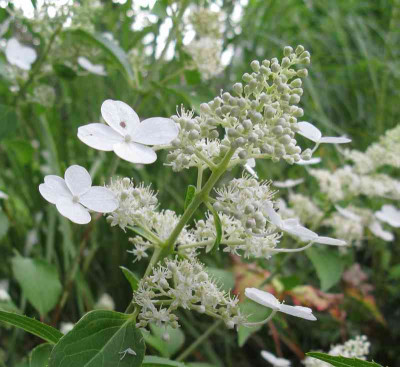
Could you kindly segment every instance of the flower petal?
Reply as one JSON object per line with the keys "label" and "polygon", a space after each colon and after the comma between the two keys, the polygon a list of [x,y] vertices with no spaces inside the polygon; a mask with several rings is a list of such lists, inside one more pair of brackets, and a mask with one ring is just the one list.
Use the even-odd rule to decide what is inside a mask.
{"label": "flower petal", "polygon": [[85,125],[78,128],[78,137],[82,142],[95,149],[106,151],[112,151],[115,144],[123,141],[123,136],[118,133],[113,129],[105,124],[95,123],[90,123],[92,124]]}
{"label": "flower petal", "polygon": [[14,38],[8,40],[6,47],[5,52],[6,57],[10,64],[15,65],[24,70],[30,70],[31,64],[35,61],[37,56],[36,52],[33,48],[24,46],[20,44],[18,40]]}
{"label": "flower petal", "polygon": [[282,304],[280,307],[280,311],[287,314],[298,317],[313,321],[317,320],[317,319],[312,313],[312,309],[307,307],[297,306],[293,306]]}
{"label": "flower petal", "polygon": [[350,210],[343,208],[338,205],[335,205],[336,210],[344,217],[351,220],[358,222],[361,222],[362,218],[361,217]]}
{"label": "flower petal", "polygon": [[385,241],[389,242],[394,240],[394,236],[393,233],[384,230],[380,222],[378,221],[374,221],[369,227],[370,231],[376,236],[384,240]]}
{"label": "flower petal", "polygon": [[64,179],[58,176],[54,175],[46,175],[44,179],[44,183],[47,188],[52,190],[53,193],[59,197],[61,196],[66,197],[72,197],[72,194],[70,190],[67,186]]}
{"label": "flower petal", "polygon": [[270,293],[260,290],[256,288],[246,288],[245,291],[245,296],[255,302],[272,309],[275,310],[279,310],[281,305],[279,301],[277,300],[275,296]]}
{"label": "flower petal", "polygon": [[289,179],[285,181],[275,181],[274,180],[273,185],[279,188],[291,188],[300,184],[304,182],[304,180],[305,179],[301,178],[296,180]]}
{"label": "flower petal", "polygon": [[271,223],[278,227],[280,227],[282,224],[282,220],[280,216],[273,208],[272,204],[268,202],[265,205],[266,213]]}
{"label": "flower petal", "polygon": [[79,224],[86,224],[91,221],[91,217],[87,209],[82,206],[81,204],[73,202],[71,198],[61,198],[57,201],[56,206],[61,215],[65,216],[73,222]]}
{"label": "flower petal", "polygon": [[146,164],[153,163],[157,159],[157,155],[151,148],[144,145],[132,142],[128,143],[125,142],[114,145],[114,152],[121,158],[130,162],[135,163]]}
{"label": "flower petal", "polygon": [[298,224],[296,225],[292,225],[294,224],[290,221],[293,219],[287,219],[283,221],[282,222],[282,226],[279,228],[283,231],[298,237],[303,241],[313,241],[318,238],[318,235],[314,232]]}
{"label": "flower petal", "polygon": [[352,140],[348,138],[344,137],[322,137],[319,142],[322,143],[335,144],[339,144],[350,143]]}
{"label": "flower petal", "polygon": [[393,227],[398,228],[400,227],[400,210],[399,210],[392,205],[383,205],[380,211],[376,212],[375,215],[378,219],[389,224]]}
{"label": "flower petal", "polygon": [[318,238],[313,241],[316,243],[329,245],[338,246],[343,246],[347,245],[346,241],[341,240],[328,237],[318,236]]}
{"label": "flower petal", "polygon": [[275,367],[289,367],[291,366],[291,362],[289,360],[277,357],[271,353],[267,351],[263,350],[262,352],[261,350],[261,356],[267,361]]}
{"label": "flower petal", "polygon": [[297,133],[305,137],[310,140],[314,141],[315,143],[319,142],[322,136],[321,131],[313,125],[311,123],[304,121],[302,121],[298,123],[298,125],[300,129]]}
{"label": "flower petal", "polygon": [[95,64],[91,63],[91,61],[85,57],[80,56],[77,60],[79,65],[84,69],[94,74],[105,76],[107,74],[104,69],[104,66],[100,64]]}
{"label": "flower petal", "polygon": [[65,181],[72,194],[76,196],[80,196],[89,190],[92,184],[91,178],[88,172],[84,167],[77,165],[73,165],[68,168],[65,173]]}
{"label": "flower petal", "polygon": [[130,106],[125,103],[121,101],[107,100],[102,103],[101,109],[101,113],[104,119],[107,123],[110,126],[117,132],[124,136],[131,133],[138,128],[140,121],[139,117],[136,113]]}
{"label": "flower petal", "polygon": [[104,213],[112,212],[118,208],[119,203],[112,191],[104,187],[98,186],[93,186],[84,194],[79,198],[79,202],[89,209],[97,212]]}
{"label": "flower petal", "polygon": [[307,165],[311,165],[320,163],[321,162],[321,158],[319,157],[314,157],[316,158],[312,158],[309,160],[301,160],[297,162],[294,163],[298,165],[303,165],[303,166]]}
{"label": "flower petal", "polygon": [[143,121],[140,124],[137,128],[132,134],[132,139],[136,142],[141,144],[150,145],[159,145],[168,144],[178,136],[179,130],[177,126],[173,120],[166,118],[158,117],[150,118]]}

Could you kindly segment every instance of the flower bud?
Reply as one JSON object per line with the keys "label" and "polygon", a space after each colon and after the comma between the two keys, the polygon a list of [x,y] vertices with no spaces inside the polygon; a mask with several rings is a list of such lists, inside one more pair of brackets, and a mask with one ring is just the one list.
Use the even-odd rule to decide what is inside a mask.
{"label": "flower bud", "polygon": [[297,76],[301,78],[304,78],[308,76],[308,70],[306,69],[301,69],[297,71]]}
{"label": "flower bud", "polygon": [[255,60],[253,61],[252,61],[250,65],[254,72],[259,72],[260,68],[260,64],[259,61]]}
{"label": "flower bud", "polygon": [[243,85],[240,83],[235,83],[233,87],[233,89],[235,92],[236,93],[239,95],[241,95],[243,91]]}
{"label": "flower bud", "polygon": [[244,80],[247,84],[248,83],[252,80],[254,79],[247,73],[246,73],[242,76],[243,82]]}
{"label": "flower bud", "polygon": [[200,105],[200,109],[201,113],[206,114],[211,114],[212,112],[210,107],[207,103],[203,103]]}
{"label": "flower bud", "polygon": [[304,51],[304,47],[301,45],[299,45],[297,46],[295,51],[296,55],[299,55],[303,53]]}
{"label": "flower bud", "polygon": [[283,50],[284,56],[288,57],[289,56],[293,53],[293,48],[289,46],[285,46],[287,47],[284,47],[284,52]]}
{"label": "flower bud", "polygon": [[285,69],[289,67],[290,65],[290,59],[288,57],[284,57],[282,60],[281,64],[282,68],[286,68]]}

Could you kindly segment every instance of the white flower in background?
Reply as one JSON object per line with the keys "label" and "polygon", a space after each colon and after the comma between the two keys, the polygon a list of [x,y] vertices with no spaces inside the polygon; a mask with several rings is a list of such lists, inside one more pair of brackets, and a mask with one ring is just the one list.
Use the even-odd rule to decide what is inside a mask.
{"label": "white flower in background", "polygon": [[291,188],[296,186],[304,182],[304,180],[303,178],[295,180],[289,179],[285,181],[274,181],[273,184],[275,187],[282,188]]}
{"label": "white flower in background", "polygon": [[64,334],[66,334],[73,329],[75,324],[71,322],[61,322],[60,325],[60,332]]}
{"label": "white flower in background", "polygon": [[335,205],[336,210],[344,217],[351,220],[358,222],[362,222],[362,218],[358,215],[351,211],[351,210],[343,208],[338,205]]}
{"label": "white flower in background", "polygon": [[9,282],[7,279],[3,279],[1,280],[0,281],[0,302],[6,302],[11,301],[11,298],[8,292]]}
{"label": "white flower in background", "polygon": [[375,216],[380,220],[387,223],[393,227],[398,228],[400,227],[400,210],[399,210],[392,205],[383,205],[380,211],[376,211]]}
{"label": "white flower in background", "polygon": [[244,166],[244,167],[248,173],[249,172],[254,178],[258,179],[258,176],[255,170],[254,169],[256,165],[255,159],[253,158],[249,158]]}
{"label": "white flower in background", "polygon": [[97,64],[92,64],[90,60],[85,57],[81,56],[77,59],[79,65],[84,69],[94,74],[105,76],[107,74],[105,70],[103,65]]}
{"label": "white flower in background", "polygon": [[337,144],[349,143],[352,140],[345,137],[322,137],[322,134],[320,130],[310,123],[305,121],[302,121],[298,123],[299,130],[298,133],[299,134],[314,142],[318,144],[324,143]]}
{"label": "white flower in background", "polygon": [[79,224],[86,224],[90,222],[91,218],[89,210],[102,213],[108,213],[117,209],[118,205],[118,201],[110,190],[104,187],[96,186],[92,186],[92,181],[90,176],[86,169],[77,165],[73,165],[68,168],[65,173],[64,179],[58,176],[52,175],[45,176],[44,183],[39,185],[39,191],[44,198],[51,203],[56,205],[58,211],[73,222]]}
{"label": "white flower in background", "polygon": [[0,199],[8,200],[6,199],[8,199],[8,195],[2,191],[0,191]]}
{"label": "white flower in background", "polygon": [[378,221],[373,221],[369,226],[370,231],[376,236],[384,240],[385,241],[389,242],[394,240],[394,236],[393,233],[384,230],[380,222]]}
{"label": "white flower in background", "polygon": [[102,103],[101,110],[102,116],[108,125],[97,123],[93,123],[83,126],[78,129],[78,138],[83,142],[92,148],[104,151],[113,151],[121,158],[130,162],[146,164],[153,163],[157,158],[155,151],[147,145],[163,145],[168,144],[177,137],[179,131],[177,125],[170,119],[160,117],[150,118],[140,122],[139,118],[135,111],[129,106],[122,101],[107,100]]}
{"label": "white flower in background", "polygon": [[259,304],[269,308],[276,312],[277,311],[285,313],[294,316],[306,319],[312,321],[318,320],[312,313],[312,309],[307,307],[297,306],[291,306],[280,303],[276,297],[270,293],[260,290],[256,288],[245,288],[245,296],[250,299]]}
{"label": "white flower in background", "polygon": [[12,38],[8,40],[6,47],[5,54],[7,59],[9,63],[18,67],[24,70],[31,70],[31,64],[36,60],[37,56],[36,52],[33,48],[25,46],[19,43],[18,39]]}
{"label": "white flower in background", "polygon": [[267,351],[263,350],[262,352],[261,350],[261,356],[267,361],[274,367],[289,367],[291,366],[291,362],[289,360],[277,357],[271,353]]}
{"label": "white flower in background", "polygon": [[103,293],[95,305],[94,308],[97,309],[112,310],[111,311],[115,309],[115,304],[113,298],[107,293]]}
{"label": "white flower in background", "polygon": [[302,166],[308,165],[312,165],[317,164],[321,162],[321,158],[320,157],[317,157],[306,160],[301,159],[300,161],[294,163],[298,165],[304,165]]}

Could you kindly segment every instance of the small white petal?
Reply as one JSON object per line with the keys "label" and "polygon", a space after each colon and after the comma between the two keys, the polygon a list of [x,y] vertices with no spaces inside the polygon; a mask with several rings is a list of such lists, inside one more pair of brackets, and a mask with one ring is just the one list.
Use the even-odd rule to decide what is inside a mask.
{"label": "small white petal", "polygon": [[104,124],[96,123],[85,125],[78,128],[78,137],[82,142],[95,149],[106,151],[112,151],[114,145],[118,143],[123,141],[123,136],[118,133],[113,129],[111,127]]}
{"label": "small white petal", "polygon": [[312,313],[312,309],[308,308],[309,307],[295,306],[291,306],[283,304],[280,307],[280,312],[281,312],[294,316],[306,319],[312,321],[318,320],[317,319]]}
{"label": "small white petal", "polygon": [[9,63],[18,67],[24,70],[30,70],[31,64],[35,61],[37,56],[36,52],[33,48],[25,46],[19,43],[18,39],[12,38],[8,40],[6,47],[5,54],[7,59]]}
{"label": "small white petal", "polygon": [[376,221],[374,221],[369,227],[370,231],[376,236],[384,240],[389,242],[394,240],[394,236],[393,233],[384,230],[380,222]]}
{"label": "small white petal", "polygon": [[48,201],[53,204],[56,204],[57,201],[60,196],[56,193],[56,191],[49,187],[45,184],[40,184],[39,187],[39,191],[43,198],[44,198]]}
{"label": "small white petal", "polygon": [[393,227],[398,228],[400,227],[400,212],[397,208],[392,205],[383,205],[380,211],[376,212],[375,215],[378,219],[389,224]]}
{"label": "small white petal", "polygon": [[45,186],[52,191],[54,195],[57,195],[57,197],[63,196],[64,197],[72,197],[72,194],[70,190],[67,186],[64,179],[58,176],[54,175],[46,175],[44,179]]}
{"label": "small white petal", "polygon": [[303,241],[313,241],[318,238],[318,235],[314,232],[300,225],[292,225],[289,221],[291,220],[289,219],[283,221],[283,225],[279,228],[283,231],[298,237]]}
{"label": "small white petal", "polygon": [[65,216],[73,222],[79,224],[85,224],[90,223],[91,217],[87,209],[82,206],[81,204],[73,202],[72,199],[65,198],[61,198],[57,200],[56,206],[61,215]]}
{"label": "small white petal", "polygon": [[352,140],[348,138],[344,137],[322,137],[319,142],[322,143],[335,144],[339,144],[350,143]]}
{"label": "small white petal", "polygon": [[305,121],[303,121],[298,123],[298,125],[300,129],[297,133],[316,143],[317,143],[321,140],[322,135],[320,130],[310,123]]}
{"label": "small white petal", "polygon": [[101,108],[101,112],[102,116],[109,126],[110,126],[117,132],[124,136],[131,133],[137,129],[139,125],[140,121],[138,116],[134,110],[130,106],[125,103],[121,101],[107,100],[103,102]]}
{"label": "small white petal", "polygon": [[256,162],[254,158],[249,158],[251,159],[247,159],[246,163],[249,167],[254,168],[256,166]]}
{"label": "small white petal", "polygon": [[304,182],[304,179],[302,178],[300,179],[294,180],[290,179],[285,181],[275,181],[274,180],[273,185],[279,188],[291,188],[300,184]]}
{"label": "small white petal", "polygon": [[301,160],[297,162],[295,162],[295,164],[300,165],[310,165],[317,164],[321,162],[321,158],[319,157],[314,157],[316,158],[312,158],[309,160]]}
{"label": "small white petal", "polygon": [[77,60],[78,60],[78,64],[84,69],[94,74],[105,76],[107,74],[104,69],[104,66],[99,64],[93,64],[85,57],[80,56]]}
{"label": "small white petal", "polygon": [[73,165],[68,168],[65,172],[65,181],[72,194],[76,196],[80,196],[89,190],[92,184],[92,181],[89,173],[83,166]]}
{"label": "small white petal", "polygon": [[279,301],[277,300],[275,296],[270,293],[260,290],[256,288],[246,288],[245,291],[245,296],[255,302],[272,309],[275,310],[279,310],[281,305]]}
{"label": "small white petal", "polygon": [[357,222],[361,222],[362,220],[362,218],[353,212],[347,209],[343,208],[338,205],[335,205],[336,210],[344,217],[346,218]]}
{"label": "small white petal", "polygon": [[261,356],[267,361],[275,367],[289,367],[291,366],[291,362],[289,360],[277,357],[271,353],[267,351],[263,350],[262,352],[261,350]]}
{"label": "small white petal", "polygon": [[343,246],[347,245],[346,241],[341,240],[328,237],[318,236],[317,239],[314,240],[315,243],[323,244],[337,246]]}
{"label": "small white petal", "polygon": [[137,128],[132,134],[132,140],[138,143],[148,145],[161,145],[168,144],[178,136],[179,130],[177,126],[173,120],[166,118],[158,117],[150,118],[143,121],[140,124]]}
{"label": "small white petal", "polygon": [[0,199],[8,200],[6,199],[8,199],[8,195],[2,191],[0,191]]}
{"label": "small white petal", "polygon": [[84,194],[79,198],[79,202],[86,207],[91,210],[102,213],[108,213],[113,211],[117,209],[119,204],[118,201],[112,191],[104,187],[97,186],[93,186]]}
{"label": "small white petal", "polygon": [[123,142],[115,145],[114,147],[114,151],[119,157],[132,163],[137,163],[146,164],[153,163],[157,159],[157,155],[151,148],[144,145],[132,142],[128,143]]}
{"label": "small white petal", "polygon": [[272,204],[268,202],[265,205],[266,214],[268,217],[271,223],[278,227],[281,227],[282,223],[282,220],[280,216],[273,208]]}

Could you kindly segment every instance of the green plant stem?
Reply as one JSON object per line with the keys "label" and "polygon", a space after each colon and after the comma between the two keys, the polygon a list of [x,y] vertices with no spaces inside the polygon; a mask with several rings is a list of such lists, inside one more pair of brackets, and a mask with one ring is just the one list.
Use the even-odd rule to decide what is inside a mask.
{"label": "green plant stem", "polygon": [[201,344],[205,341],[206,341],[209,336],[220,327],[220,325],[224,322],[221,320],[216,320],[205,332],[182,353],[175,359],[179,362],[182,361],[187,357]]}
{"label": "green plant stem", "polygon": [[200,165],[198,168],[197,185],[197,190],[200,191],[202,186],[203,171],[204,171],[202,166]]}

